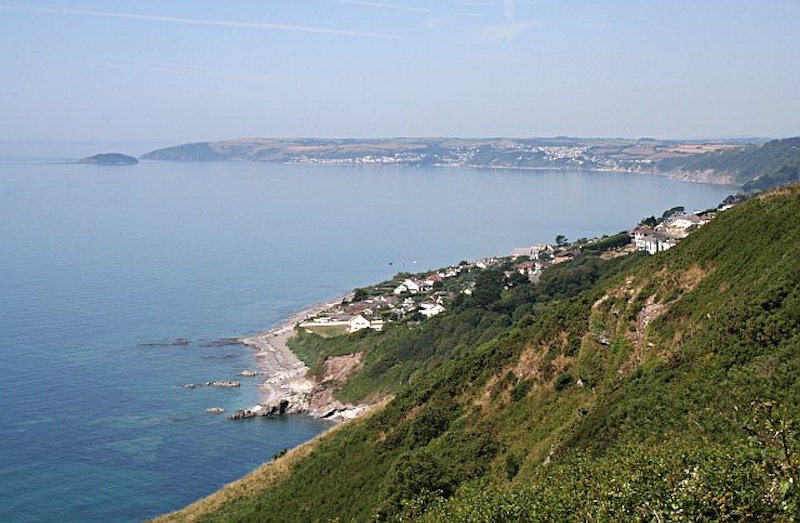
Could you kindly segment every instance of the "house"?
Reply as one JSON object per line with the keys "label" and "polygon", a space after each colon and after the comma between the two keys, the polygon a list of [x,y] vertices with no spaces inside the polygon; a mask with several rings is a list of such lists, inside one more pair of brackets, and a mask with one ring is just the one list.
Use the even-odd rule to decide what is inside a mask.
{"label": "house", "polygon": [[708,221],[694,214],[680,214],[669,219],[666,224],[666,231],[674,236],[681,237],[687,236],[691,227],[700,227]]}
{"label": "house", "polygon": [[376,307],[374,303],[369,303],[373,300],[368,300],[370,301],[365,301],[347,304],[342,306],[342,309],[345,313],[353,315],[361,314],[366,316],[370,316],[374,314]]}
{"label": "house", "polygon": [[378,296],[377,299],[379,302],[384,304],[390,306],[396,305],[399,301],[399,297],[393,295],[391,296]]}
{"label": "house", "polygon": [[553,253],[553,258],[552,263],[557,264],[565,262],[574,259],[574,253],[570,251],[565,249],[561,249]]}
{"label": "house", "polygon": [[541,265],[537,262],[531,261],[528,261],[517,264],[514,268],[522,275],[528,274],[536,269],[537,265]]}
{"label": "house", "polygon": [[371,327],[371,322],[365,318],[361,315],[357,315],[351,319],[348,323],[348,332],[352,333],[357,331]]}
{"label": "house", "polygon": [[403,313],[409,313],[416,309],[417,306],[415,301],[411,297],[406,298],[398,308]]}
{"label": "house", "polygon": [[646,236],[653,234],[654,230],[653,228],[646,226],[639,226],[629,232],[629,235],[635,240],[633,241],[639,240]]}
{"label": "house", "polygon": [[521,257],[525,256],[530,257],[534,257],[531,247],[521,247],[519,248],[513,248],[511,251],[510,256],[513,258]]}
{"label": "house", "polygon": [[393,293],[397,295],[401,294],[405,292],[409,292],[415,294],[420,292],[420,287],[418,283],[410,279],[406,279],[394,289]]}
{"label": "house", "polygon": [[654,232],[653,234],[645,236],[635,242],[637,250],[647,252],[652,255],[662,251],[667,250],[675,246],[675,241],[669,238],[664,233]]}
{"label": "house", "polygon": [[445,311],[445,308],[441,304],[435,303],[424,303],[420,305],[419,313],[428,318],[430,318],[441,313]]}
{"label": "house", "polygon": [[437,273],[433,273],[425,277],[425,279],[420,283],[421,290],[426,291],[432,290],[435,284],[443,280],[443,276]]}
{"label": "house", "polygon": [[671,218],[668,223],[668,227],[673,228],[687,229],[692,226],[702,225],[706,221],[696,215],[692,214],[681,214]]}
{"label": "house", "polygon": [[645,238],[649,238],[654,234],[659,234],[652,228],[645,226],[639,226],[629,232],[629,234],[633,240],[637,250],[642,251],[647,250],[645,243]]}
{"label": "house", "polygon": [[552,252],[553,248],[551,245],[537,243],[527,247],[521,247],[512,249],[511,254],[511,258],[526,256],[532,259],[538,259],[540,253],[545,252]]}

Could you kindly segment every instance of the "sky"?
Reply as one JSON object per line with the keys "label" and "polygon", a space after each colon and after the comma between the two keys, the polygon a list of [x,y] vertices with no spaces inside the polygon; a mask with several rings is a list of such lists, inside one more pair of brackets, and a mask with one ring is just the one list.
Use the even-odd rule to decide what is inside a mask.
{"label": "sky", "polygon": [[105,0],[0,0],[0,141],[35,141],[120,140],[174,143],[242,137],[486,137],[599,136],[680,138],[800,135],[800,1],[796,0],[602,0]]}

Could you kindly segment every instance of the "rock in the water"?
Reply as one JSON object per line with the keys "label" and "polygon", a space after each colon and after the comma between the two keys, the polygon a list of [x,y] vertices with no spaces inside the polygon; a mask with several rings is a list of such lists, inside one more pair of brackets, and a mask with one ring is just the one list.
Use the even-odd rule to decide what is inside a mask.
{"label": "rock in the water", "polygon": [[214,414],[221,414],[225,412],[225,409],[220,407],[212,407],[206,409],[206,412]]}
{"label": "rock in the water", "polygon": [[190,345],[191,341],[186,339],[180,338],[175,338],[177,339],[167,341],[159,342],[155,342],[141,343],[137,346],[144,347],[185,347]]}
{"label": "rock in the water", "polygon": [[245,419],[257,417],[277,416],[286,414],[289,410],[290,406],[290,402],[284,399],[273,405],[256,405],[248,409],[237,410],[233,415],[229,416],[229,419],[234,420]]}
{"label": "rock in the water", "polygon": [[233,380],[223,380],[219,381],[206,382],[205,385],[210,387],[233,388],[240,387],[240,382]]}
{"label": "rock in the water", "polygon": [[219,381],[211,381],[197,384],[191,383],[184,384],[182,387],[192,389],[204,386],[209,387],[232,388],[240,387],[240,381],[234,380],[221,380]]}

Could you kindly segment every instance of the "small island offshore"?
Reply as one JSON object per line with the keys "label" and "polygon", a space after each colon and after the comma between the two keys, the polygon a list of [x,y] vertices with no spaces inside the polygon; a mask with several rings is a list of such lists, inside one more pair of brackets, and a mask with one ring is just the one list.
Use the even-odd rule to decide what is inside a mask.
{"label": "small island offshore", "polygon": [[139,163],[139,160],[135,157],[119,153],[111,152],[113,153],[101,153],[81,159],[78,163],[83,164],[108,165],[134,165]]}

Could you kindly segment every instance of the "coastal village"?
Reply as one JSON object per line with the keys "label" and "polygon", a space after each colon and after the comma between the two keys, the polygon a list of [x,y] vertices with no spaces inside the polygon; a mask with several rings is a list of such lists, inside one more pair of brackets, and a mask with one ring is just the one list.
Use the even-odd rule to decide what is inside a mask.
{"label": "coastal village", "polygon": [[[639,252],[654,255],[669,249],[731,206],[727,205],[719,208],[695,213],[686,213],[682,206],[667,210],[660,218],[653,217],[645,218],[634,228],[611,236],[589,239],[583,238],[570,242],[562,235],[558,235],[553,244],[541,243],[512,249],[508,256],[489,257],[470,262],[466,261],[437,270],[414,274],[403,271],[390,280],[355,290],[343,299],[313,307],[297,314],[279,327],[241,341],[255,348],[260,371],[243,371],[242,376],[272,374],[261,386],[264,396],[262,403],[239,411],[228,417],[233,420],[293,413],[306,413],[316,417],[337,421],[353,418],[369,410],[373,405],[347,405],[333,398],[333,388],[340,378],[353,371],[360,364],[360,356],[351,354],[330,357],[326,360],[322,375],[308,376],[309,369],[288,347],[289,338],[298,332],[329,338],[351,335],[356,336],[386,330],[391,324],[412,325],[432,319],[478,292],[475,284],[482,272],[491,268],[502,272],[505,289],[524,284],[536,284],[545,276],[547,268],[585,256],[597,256],[605,259],[628,255]],[[188,389],[201,386],[224,387],[238,386],[239,382],[224,381],[185,385]],[[215,414],[225,412],[223,408],[215,407],[206,410]]]}
{"label": "coastal village", "polygon": [[716,214],[731,206],[699,213],[686,213],[681,206],[666,212],[660,219],[648,218],[631,230],[611,237],[578,240],[571,243],[559,235],[555,244],[540,243],[512,249],[508,257],[490,257],[471,262],[464,261],[436,271],[416,274],[400,273],[391,280],[369,287],[357,289],[340,303],[307,317],[297,324],[297,328],[325,337],[356,333],[363,330],[382,331],[389,323],[401,321],[423,321],[443,313],[459,294],[468,296],[472,294],[477,273],[490,267],[501,267],[510,286],[515,281],[538,282],[547,267],[572,260],[584,251],[594,252],[603,257],[614,257],[641,251],[652,255],[670,249],[693,231],[709,222]]}

